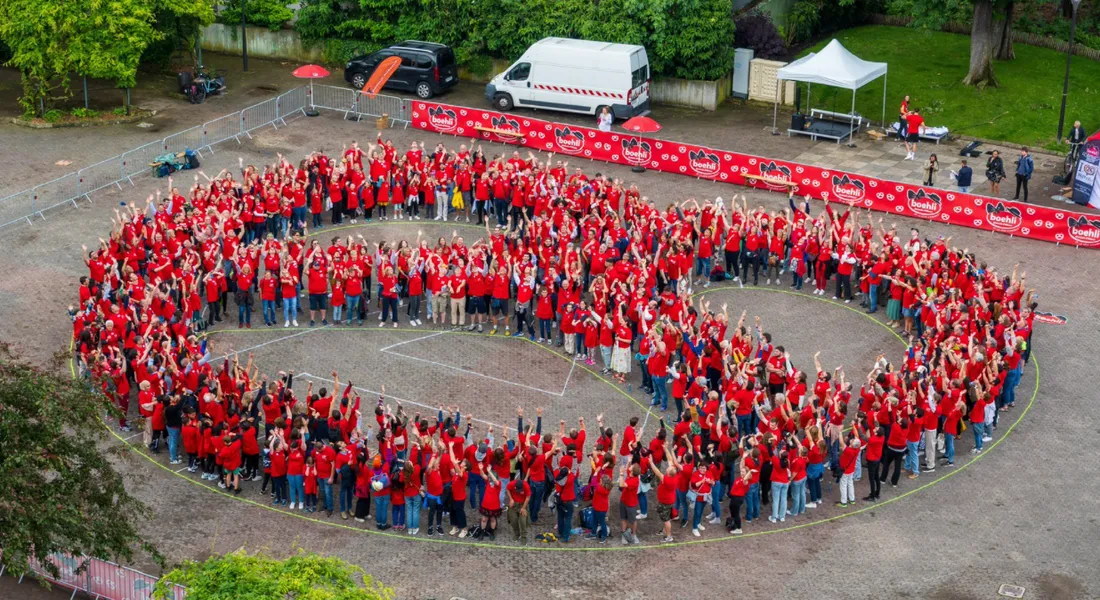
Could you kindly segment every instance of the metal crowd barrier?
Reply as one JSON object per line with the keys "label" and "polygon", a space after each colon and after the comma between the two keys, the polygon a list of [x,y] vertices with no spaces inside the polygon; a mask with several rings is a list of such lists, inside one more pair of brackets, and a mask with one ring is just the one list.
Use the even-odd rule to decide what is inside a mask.
{"label": "metal crowd barrier", "polygon": [[411,118],[411,102],[405,99],[380,95],[370,98],[353,89],[334,86],[318,85],[312,87],[301,86],[244,109],[147,143],[58,178],[0,198],[0,229],[19,223],[32,224],[35,217],[46,220],[45,212],[69,204],[75,206],[81,198],[91,201],[91,194],[113,186],[122,191],[124,182],[134,186],[133,178],[152,173],[150,165],[158,156],[171,152],[175,153],[190,149],[200,153],[206,151],[213,152],[213,146],[231,140],[241,143],[241,136],[251,137],[251,132],[266,126],[286,125],[286,119],[313,107],[342,113],[344,118],[381,117],[385,115],[394,123],[402,123],[407,127]]}
{"label": "metal crowd barrier", "polygon": [[[29,563],[29,572],[35,578],[44,580],[73,591],[70,598],[75,597],[77,592],[81,592],[90,597],[107,600],[150,600],[159,578],[112,562],[84,556],[75,556],[64,553],[52,553],[45,560],[57,568],[57,576],[51,575],[46,566],[32,558]],[[186,596],[186,588],[172,584],[168,590],[170,600],[183,600]],[[5,565],[0,564],[0,576],[5,572]],[[18,580],[22,585],[25,575]]]}

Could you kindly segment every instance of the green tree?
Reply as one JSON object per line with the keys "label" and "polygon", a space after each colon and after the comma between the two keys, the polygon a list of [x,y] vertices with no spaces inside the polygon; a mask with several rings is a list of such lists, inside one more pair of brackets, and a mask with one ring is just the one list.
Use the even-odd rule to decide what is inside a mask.
{"label": "green tree", "polygon": [[[247,0],[245,7],[246,11],[245,18],[248,24],[265,27],[272,31],[279,31],[284,24],[294,17],[294,12],[287,7],[287,2],[283,0]],[[235,25],[239,26],[241,21],[241,14],[240,9],[242,0],[230,0],[223,7],[218,16],[218,21],[231,26]]]}
{"label": "green tree", "polygon": [[148,46],[142,56],[142,62],[164,67],[168,66],[174,54],[178,52],[185,54],[190,62],[194,62],[196,45],[203,27],[213,23],[215,19],[212,0],[173,0],[166,2],[159,2],[154,5],[154,18],[155,28],[162,34],[161,38]]}
{"label": "green tree", "polygon": [[153,597],[162,600],[173,599],[171,584],[186,586],[188,600],[246,600],[257,599],[332,600],[392,600],[393,591],[375,581],[359,567],[334,557],[324,557],[314,554],[300,554],[284,560],[278,560],[260,554],[249,555],[241,551],[232,554],[211,557],[202,562],[189,561],[162,577],[158,583]]}
{"label": "green tree", "polygon": [[[138,546],[160,558],[153,547],[140,541],[135,522],[148,514],[146,506],[129,495],[109,458],[96,447],[106,434],[99,417],[114,410],[106,396],[84,380],[60,375],[69,354],[60,352],[48,369],[34,366],[15,356],[7,344],[0,343],[0,491],[0,545],[7,568],[17,574],[25,572],[30,556],[55,571],[57,567],[43,558],[56,551],[129,561]],[[121,452],[117,446],[107,446],[106,454]]]}
{"label": "green tree", "polygon": [[7,64],[21,71],[24,93],[19,102],[27,113],[40,115],[48,102],[70,95],[69,82],[71,73],[115,81],[121,87],[132,87],[135,83],[137,67],[144,48],[164,35],[153,28],[153,13],[150,0],[69,0],[65,2],[44,2],[40,0],[0,0],[0,38],[11,48],[12,57]]}
{"label": "green tree", "polygon": [[1012,21],[1015,4],[1014,0],[896,0],[891,7],[891,13],[912,15],[914,26],[933,29],[939,29],[952,22],[964,22],[968,16],[971,28],[970,39],[970,58],[968,72],[962,84],[980,87],[998,85],[993,66],[994,55],[1002,59],[1012,59],[1014,55],[1011,43]]}

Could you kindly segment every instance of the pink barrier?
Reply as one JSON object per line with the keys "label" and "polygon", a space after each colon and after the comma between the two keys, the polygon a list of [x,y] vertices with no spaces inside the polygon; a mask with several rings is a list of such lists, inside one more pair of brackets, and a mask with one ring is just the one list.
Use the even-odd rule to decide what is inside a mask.
{"label": "pink barrier", "polygon": [[685,175],[768,190],[785,192],[790,184],[798,195],[935,222],[957,225],[1061,244],[1100,249],[1100,216],[873,178],[862,175],[682,143],[556,123],[473,108],[413,101],[411,115],[412,126],[423,130],[518,145],[544,151]]}
{"label": "pink barrier", "polygon": [[[29,565],[31,571],[36,577],[66,588],[84,592],[93,598],[115,600],[150,600],[158,578],[148,574],[107,561],[83,556],[77,557],[61,553],[53,553],[46,559],[59,568],[59,576],[55,578],[49,573],[45,566],[32,558]],[[177,585],[172,588],[174,600],[184,600],[187,589]]]}

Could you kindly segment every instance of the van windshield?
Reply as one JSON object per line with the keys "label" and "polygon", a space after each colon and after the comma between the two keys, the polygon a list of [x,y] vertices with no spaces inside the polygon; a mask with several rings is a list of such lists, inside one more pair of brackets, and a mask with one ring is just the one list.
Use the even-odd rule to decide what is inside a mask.
{"label": "van windshield", "polygon": [[632,72],[632,83],[631,85],[632,89],[636,88],[644,84],[649,79],[648,74],[648,65],[644,65]]}
{"label": "van windshield", "polygon": [[442,68],[451,66],[455,64],[455,58],[453,52],[450,48],[440,50],[437,56],[438,65]]}

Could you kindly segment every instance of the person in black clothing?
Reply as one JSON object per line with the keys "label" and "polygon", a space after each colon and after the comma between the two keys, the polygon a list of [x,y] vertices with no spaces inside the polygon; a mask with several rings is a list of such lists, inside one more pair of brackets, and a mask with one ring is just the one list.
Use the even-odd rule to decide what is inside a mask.
{"label": "person in black clothing", "polygon": [[178,451],[181,437],[182,420],[183,406],[178,395],[172,396],[164,410],[164,417],[165,425],[167,430],[170,464],[181,464]]}
{"label": "person in black clothing", "polygon": [[1000,156],[998,150],[993,150],[991,157],[987,160],[986,169],[986,178],[990,183],[991,191],[991,195],[998,198],[1000,194],[1000,183],[1006,176],[1004,169],[1003,160]]}

